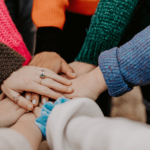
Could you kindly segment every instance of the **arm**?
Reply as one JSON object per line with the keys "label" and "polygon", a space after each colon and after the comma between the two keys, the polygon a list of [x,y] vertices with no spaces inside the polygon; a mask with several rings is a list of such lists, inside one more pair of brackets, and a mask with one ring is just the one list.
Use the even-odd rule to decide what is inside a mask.
{"label": "arm", "polygon": [[149,77],[150,71],[150,45],[149,47],[150,39],[150,27],[149,25],[146,29],[139,33],[130,41],[125,44],[119,48],[116,47],[108,51],[103,52],[99,57],[99,65],[104,77],[106,83],[108,88],[109,94],[112,96],[120,96],[129,91],[135,86],[142,85],[146,85],[150,83],[150,75]]}
{"label": "arm", "polygon": [[94,100],[105,90],[108,88],[108,91],[111,96],[117,97],[122,95],[127,92],[132,90],[133,86],[144,85],[146,85],[150,83],[150,46],[149,47],[150,39],[150,26],[138,34],[130,41],[125,44],[119,48],[116,47],[106,51],[102,53],[99,57],[99,67],[98,67],[92,71],[73,80],[72,81],[73,84],[71,86],[74,91],[72,94],[64,94],[66,98],[81,97],[86,97],[90,98]]}
{"label": "arm", "polygon": [[39,146],[42,139],[42,134],[40,130],[35,124],[35,120],[36,118],[34,114],[32,113],[28,113],[24,115],[23,115],[14,126],[11,127],[11,129],[17,131],[19,133],[29,142],[28,145],[29,145],[30,142],[30,144],[33,150],[37,150]]}
{"label": "arm", "polygon": [[32,113],[26,113],[28,114],[24,114],[18,121],[18,122],[9,129],[0,128],[0,149],[4,150],[21,150],[37,150],[39,146],[42,139],[42,135],[40,130],[39,129],[35,124],[35,118],[36,118],[34,114]]}
{"label": "arm", "polygon": [[11,48],[4,44],[0,42],[0,88],[1,90],[1,86],[4,80],[6,80],[13,72],[18,70],[21,67],[25,60],[25,58],[21,56],[18,52],[15,51]]}
{"label": "arm", "polygon": [[38,28],[37,32],[36,47],[35,54],[45,51],[52,51],[57,53],[60,54],[60,52],[61,44],[60,46],[62,35],[62,31],[65,21],[65,12],[67,8],[69,5],[69,1],[67,0],[41,0],[34,0],[33,4],[32,17],[33,21]]}
{"label": "arm", "polygon": [[120,39],[125,28],[129,22],[133,13],[134,9],[136,6],[139,0],[128,0],[124,1],[120,0],[115,0],[110,2],[109,0],[101,0],[99,3],[96,11],[92,18],[90,26],[88,32],[87,30],[87,35],[85,41],[81,50],[76,59],[76,61],[80,61],[89,63],[91,64],[98,65],[97,61],[98,59],[98,55],[103,51],[107,49],[109,49],[113,47],[118,46]]}
{"label": "arm", "polygon": [[11,48],[18,52],[20,54],[25,58],[26,58],[26,60],[23,65],[27,65],[30,61],[31,60],[31,56],[24,42],[23,43],[23,39],[15,26],[15,25],[12,20],[10,16],[6,6],[5,5],[4,0],[0,0],[0,25],[1,23],[0,30],[0,42],[1,42],[7,45]]}
{"label": "arm", "polygon": [[[52,111],[48,118],[46,125],[46,135],[47,141],[51,149],[58,150],[68,150],[72,149],[85,150],[92,150],[90,149],[99,150],[116,150],[123,149],[121,150],[133,149],[140,150],[144,148],[146,150],[150,148],[149,141],[150,135],[150,131],[149,126],[139,123],[127,120],[127,119],[116,118],[112,119],[104,117],[100,109],[97,104],[93,101],[87,98],[78,98],[80,99],[71,100],[60,105],[55,106]],[[48,111],[48,107],[45,108],[45,115]],[[146,137],[145,140],[143,140],[143,137]],[[43,122],[45,119],[43,116]]]}

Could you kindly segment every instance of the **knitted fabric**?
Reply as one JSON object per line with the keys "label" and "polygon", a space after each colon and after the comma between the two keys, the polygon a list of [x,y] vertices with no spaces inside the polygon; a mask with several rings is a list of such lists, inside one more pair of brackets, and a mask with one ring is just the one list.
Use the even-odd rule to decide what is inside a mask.
{"label": "knitted fabric", "polygon": [[13,72],[17,70],[21,67],[25,60],[25,58],[23,57],[17,52],[12,49],[6,45],[0,42],[0,86],[3,82],[3,81],[7,79],[11,74]]}
{"label": "knitted fabric", "polygon": [[32,57],[31,56],[27,49],[27,48],[22,38],[11,18],[9,15],[9,13],[6,6],[5,5],[4,0],[0,0],[0,42],[2,42],[6,44],[7,45],[12,48],[19,53],[25,58],[26,58],[26,60],[23,65],[27,65],[30,61]]}
{"label": "knitted fabric", "polygon": [[142,85],[146,85],[150,83],[150,26],[147,27],[147,28],[138,34],[130,41],[119,48],[116,47],[108,51],[103,52],[99,57],[99,65],[102,72],[108,88],[109,94],[112,96],[120,96],[125,93],[129,91],[135,86]]}
{"label": "knitted fabric", "polygon": [[53,52],[51,51],[58,53],[59,55],[62,48],[61,44],[62,40],[61,42],[62,38],[62,33],[61,29],[54,27],[39,27],[37,31],[36,38],[36,43],[35,54],[37,54],[44,51],[51,52]]}
{"label": "knitted fabric", "polygon": [[96,11],[92,18],[90,26],[88,32],[87,30],[87,35],[84,43],[82,48],[80,52],[75,60],[78,61],[82,61],[88,63],[95,64],[93,65],[98,65],[98,57],[101,52],[107,49],[109,49],[113,47],[118,46],[121,36],[125,28],[129,22],[132,16],[134,9],[136,6],[139,0],[124,0],[126,1],[118,0],[100,0]]}
{"label": "knitted fabric", "polygon": [[143,30],[148,26],[150,25],[150,1],[148,0],[139,0],[138,4],[137,5],[137,6],[134,11],[133,16],[129,24],[125,29],[118,46],[120,46],[124,44],[130,40],[138,33]]}

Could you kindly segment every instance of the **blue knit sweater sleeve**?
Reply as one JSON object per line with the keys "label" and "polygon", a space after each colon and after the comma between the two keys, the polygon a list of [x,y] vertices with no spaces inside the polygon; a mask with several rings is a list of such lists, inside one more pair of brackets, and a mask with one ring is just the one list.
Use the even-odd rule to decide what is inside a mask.
{"label": "blue knit sweater sleeve", "polygon": [[149,84],[150,82],[150,26],[147,27],[147,28],[139,33],[130,41],[125,44],[119,48],[115,47],[108,51],[103,52],[99,57],[99,65],[104,77],[105,81],[107,85],[108,89],[110,95],[115,97],[120,96],[129,91],[132,90],[133,86],[144,85]]}

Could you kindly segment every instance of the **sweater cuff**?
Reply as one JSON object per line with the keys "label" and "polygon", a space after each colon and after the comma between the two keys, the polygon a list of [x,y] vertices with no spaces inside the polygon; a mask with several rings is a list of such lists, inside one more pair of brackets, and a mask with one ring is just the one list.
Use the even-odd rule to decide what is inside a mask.
{"label": "sweater cuff", "polygon": [[36,45],[35,54],[37,54],[44,51],[51,52],[55,52],[59,54],[60,54],[61,50],[62,33],[61,29],[60,29],[56,27],[40,27],[39,29],[38,27],[36,38]]}
{"label": "sweater cuff", "polygon": [[12,73],[20,68],[25,61],[25,58],[22,56],[17,52],[6,45],[0,42],[0,87],[3,83],[3,81],[7,79]]}
{"label": "sweater cuff", "polygon": [[120,71],[120,70],[117,60],[118,60],[117,55],[118,47],[117,49],[116,47],[108,51],[103,52],[99,57],[99,66],[103,74],[105,81],[107,85],[109,94],[112,96],[117,97],[122,95],[126,93],[127,92],[131,91],[134,88],[130,86],[124,81],[124,80]]}

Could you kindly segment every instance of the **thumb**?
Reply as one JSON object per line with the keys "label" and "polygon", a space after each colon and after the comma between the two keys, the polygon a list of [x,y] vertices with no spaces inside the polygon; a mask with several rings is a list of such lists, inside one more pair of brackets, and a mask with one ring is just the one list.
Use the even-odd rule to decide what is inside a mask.
{"label": "thumb", "polygon": [[64,61],[62,62],[61,73],[62,73],[66,74],[69,78],[73,78],[72,79],[77,77],[77,75],[75,74],[73,69]]}

